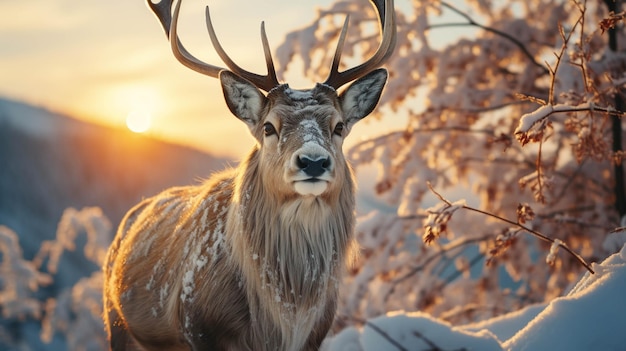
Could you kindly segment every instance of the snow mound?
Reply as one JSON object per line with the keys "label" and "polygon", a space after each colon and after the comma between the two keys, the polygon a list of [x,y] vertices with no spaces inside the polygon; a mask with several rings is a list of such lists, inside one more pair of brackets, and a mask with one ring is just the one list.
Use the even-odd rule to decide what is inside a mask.
{"label": "snow mound", "polygon": [[622,327],[626,325],[626,272],[626,245],[618,253],[614,254],[598,265],[593,265],[596,274],[592,275],[587,273],[567,295],[554,300],[525,327],[502,345],[506,350],[624,350],[626,343],[626,334],[613,329],[618,326]]}
{"label": "snow mound", "polygon": [[353,327],[345,329],[333,338],[327,341],[322,347],[321,351],[362,351],[399,350],[480,350],[485,351],[502,350],[500,343],[494,335],[486,329],[475,332],[467,331],[453,326],[448,323],[434,318],[425,313],[417,312],[408,313],[400,312],[391,312],[386,315],[369,320],[360,331]]}
{"label": "snow mound", "polygon": [[566,350],[570,351],[583,350],[623,350],[626,343],[626,334],[620,331],[626,323],[626,271],[626,244],[617,252],[599,264],[592,264],[596,274],[586,273],[569,293],[546,304],[529,306],[521,310],[478,323],[456,327],[421,312],[395,312],[369,320],[361,327],[351,327],[326,340],[321,351],[346,350],[350,351],[397,350],[423,351],[428,350],[479,350],[483,351],[496,350],[518,351],[527,350]]}

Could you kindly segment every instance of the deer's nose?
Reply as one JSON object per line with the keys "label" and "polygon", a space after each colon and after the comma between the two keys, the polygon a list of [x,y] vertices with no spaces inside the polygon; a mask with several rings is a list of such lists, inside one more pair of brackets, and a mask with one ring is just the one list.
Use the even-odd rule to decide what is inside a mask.
{"label": "deer's nose", "polygon": [[306,156],[300,156],[296,158],[296,163],[299,168],[307,175],[311,177],[318,177],[327,171],[331,165],[331,160],[327,157],[322,157],[314,159]]}

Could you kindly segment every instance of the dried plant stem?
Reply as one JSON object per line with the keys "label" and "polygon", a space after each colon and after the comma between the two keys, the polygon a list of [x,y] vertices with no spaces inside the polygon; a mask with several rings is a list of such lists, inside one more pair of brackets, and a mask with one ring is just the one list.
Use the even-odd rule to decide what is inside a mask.
{"label": "dried plant stem", "polygon": [[[432,341],[424,336],[423,334],[415,330],[414,329],[413,334],[413,335],[422,340],[431,348],[427,350],[429,351],[444,351]],[[461,349],[451,350],[452,351],[467,351],[467,349],[463,348],[459,348]]]}
{"label": "dried plant stem", "polygon": [[[370,328],[377,333],[386,340],[392,345],[396,348],[401,351],[408,351],[408,349],[406,348],[392,337],[384,330],[371,322],[363,319],[351,316],[346,318],[357,322]],[[420,339],[430,347],[429,351],[445,351],[442,349],[431,340],[417,330],[415,330],[411,333],[415,336]],[[460,349],[452,350],[453,351],[466,351],[465,347]]]}
{"label": "dried plant stem", "polygon": [[554,90],[558,68],[563,58],[571,37],[575,31],[576,27],[584,21],[584,11],[566,36],[565,32],[563,28],[559,23],[558,29],[563,41],[561,48],[559,53],[554,53],[557,59],[554,69],[548,64],[546,63],[549,69],[551,76],[550,86],[548,99],[548,103],[553,106],[554,102]]}
{"label": "dried plant stem", "polygon": [[371,328],[380,335],[384,338],[391,344],[399,350],[404,351],[409,351],[408,349],[402,346],[399,342],[394,339],[382,329],[377,326],[369,321],[365,321],[365,325]]}
{"label": "dried plant stem", "polygon": [[[544,241],[554,244],[555,240],[546,236],[539,232],[525,226],[524,225],[489,212],[474,208],[470,206],[466,205],[462,205],[462,208],[482,214],[490,217],[495,218],[501,221],[519,228],[527,232]],[[579,255],[573,251],[563,243],[559,243],[558,245],[565,250],[570,254],[586,268],[591,274],[595,274],[595,273],[589,264]],[[443,202],[451,206],[453,203],[446,199],[433,188],[430,182],[428,182],[428,186],[431,191]]]}
{"label": "dried plant stem", "polygon": [[371,322],[367,320],[353,316],[338,316],[339,319],[347,320],[351,320],[353,321],[369,327],[390,343],[392,345],[396,348],[401,351],[407,351],[409,350],[402,345],[392,337],[384,330]]}
{"label": "dried plant stem", "polygon": [[[574,65],[578,67],[581,71],[582,77],[584,81],[585,90],[588,94],[592,95],[592,83],[593,81],[588,74],[587,69],[585,63],[590,61],[590,53],[584,53],[579,62],[570,62]],[[582,4],[575,2],[581,14],[580,29],[580,34],[578,46],[582,51],[585,46],[585,22],[586,6],[587,0],[584,0]]]}

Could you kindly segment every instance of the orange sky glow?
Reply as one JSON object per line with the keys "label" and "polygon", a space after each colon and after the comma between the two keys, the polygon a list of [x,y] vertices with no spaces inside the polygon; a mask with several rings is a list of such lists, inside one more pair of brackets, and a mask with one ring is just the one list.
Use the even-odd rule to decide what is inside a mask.
{"label": "orange sky glow", "polygon": [[[54,0],[43,2],[35,0],[0,1],[0,96],[22,101],[104,125],[125,128],[127,116],[134,111],[144,111],[151,115],[150,128],[145,134],[190,146],[222,156],[242,158],[253,144],[245,125],[232,116],[226,106],[217,80],[194,72],[178,63],[173,56],[159,23],[142,0],[115,2],[78,2],[70,0]],[[265,20],[269,41],[274,50],[288,33],[311,22],[318,8],[328,7],[332,0],[319,0],[308,2],[288,2],[277,0],[254,2],[247,0],[185,0],[181,10],[180,36],[189,50],[202,59],[213,64],[222,65],[210,44],[204,21],[204,7],[210,5],[217,33],[226,50],[236,62],[251,71],[265,73],[259,30],[260,22]],[[378,131],[402,125],[396,117],[357,128],[349,138],[352,143]],[[291,85],[298,88],[311,87],[314,83],[302,78],[299,72],[288,72]]]}

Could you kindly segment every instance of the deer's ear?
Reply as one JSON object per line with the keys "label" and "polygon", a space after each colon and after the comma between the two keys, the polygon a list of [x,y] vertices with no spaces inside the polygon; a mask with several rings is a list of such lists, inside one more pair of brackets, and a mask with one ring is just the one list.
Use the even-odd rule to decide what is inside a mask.
{"label": "deer's ear", "polygon": [[352,83],[339,97],[341,106],[346,124],[350,127],[355,123],[371,113],[378,103],[388,76],[386,69],[381,68],[373,71]]}
{"label": "deer's ear", "polygon": [[228,107],[233,114],[251,127],[255,126],[259,121],[261,117],[261,113],[265,104],[266,98],[259,90],[259,89],[250,82],[229,71],[224,70],[220,72],[219,77],[221,83],[224,96]]}

